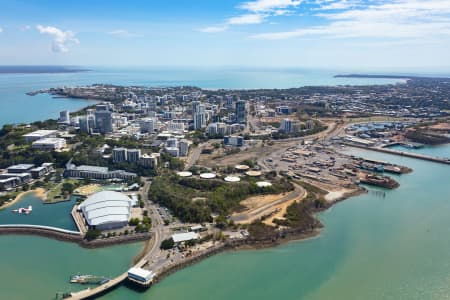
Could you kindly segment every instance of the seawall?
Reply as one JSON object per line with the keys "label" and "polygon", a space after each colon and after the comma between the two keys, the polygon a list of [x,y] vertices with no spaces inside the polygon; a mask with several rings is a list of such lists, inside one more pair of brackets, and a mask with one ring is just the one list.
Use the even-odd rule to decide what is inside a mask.
{"label": "seawall", "polygon": [[62,229],[54,227],[46,226],[22,224],[9,224],[7,225],[0,225],[0,235],[4,235],[8,234],[11,235],[15,234],[28,235],[37,235],[58,240],[76,243],[85,248],[97,248],[121,244],[131,243],[148,240],[152,237],[151,233],[130,234],[130,235],[104,239],[98,239],[91,241],[84,239],[80,232]]}

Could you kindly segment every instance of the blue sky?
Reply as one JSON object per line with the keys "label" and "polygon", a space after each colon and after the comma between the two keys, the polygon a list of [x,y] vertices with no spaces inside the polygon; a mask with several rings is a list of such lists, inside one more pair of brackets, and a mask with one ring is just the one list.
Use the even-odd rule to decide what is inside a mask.
{"label": "blue sky", "polygon": [[0,0],[0,64],[34,64],[175,66],[237,66],[375,69],[438,69],[446,71],[450,70],[450,0],[444,0],[208,0],[136,0],[118,1],[82,0],[74,1]]}

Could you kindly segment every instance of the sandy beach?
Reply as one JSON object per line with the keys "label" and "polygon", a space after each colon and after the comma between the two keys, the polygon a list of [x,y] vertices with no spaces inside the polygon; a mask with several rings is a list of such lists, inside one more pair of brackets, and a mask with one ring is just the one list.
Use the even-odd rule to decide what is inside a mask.
{"label": "sandy beach", "polygon": [[8,207],[13,205],[18,202],[26,195],[30,193],[34,193],[36,197],[37,197],[45,201],[46,197],[46,190],[42,188],[38,188],[33,190],[21,192],[21,193],[17,195],[15,199],[2,205],[0,208],[0,209],[4,209]]}

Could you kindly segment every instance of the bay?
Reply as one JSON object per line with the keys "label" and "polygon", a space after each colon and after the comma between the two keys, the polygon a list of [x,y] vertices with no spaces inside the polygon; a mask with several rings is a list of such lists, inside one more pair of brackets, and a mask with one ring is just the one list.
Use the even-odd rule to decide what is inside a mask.
{"label": "bay", "polygon": [[148,67],[136,68],[111,68],[95,67],[86,67],[92,71],[85,72],[42,74],[0,74],[0,125],[30,122],[52,118],[57,120],[60,111],[67,110],[72,112],[96,103],[96,101],[66,98],[53,98],[46,94],[31,96],[25,95],[28,92],[55,87],[89,85],[99,83],[123,85],[136,85],[152,87],[159,87],[187,85],[210,89],[222,88],[229,89],[284,88],[298,87],[310,85],[337,85],[350,84],[357,85],[395,83],[400,80],[388,79],[354,78],[333,78],[336,74],[345,72],[337,70],[280,69],[217,68],[152,68]]}
{"label": "bay", "polygon": [[[121,299],[172,299],[195,300],[210,299],[218,300],[233,299],[321,299],[446,299],[450,293],[450,207],[450,168],[446,165],[361,150],[351,150],[352,154],[403,164],[414,168],[414,173],[398,176],[400,188],[386,192],[386,197],[381,197],[370,188],[369,193],[343,201],[319,216],[325,227],[319,236],[310,240],[295,242],[275,248],[262,250],[231,252],[218,255],[172,275],[153,287],[145,293],[138,293],[123,287],[101,298],[106,300]],[[450,156],[450,145],[437,148],[429,147],[429,152],[443,156]]]}

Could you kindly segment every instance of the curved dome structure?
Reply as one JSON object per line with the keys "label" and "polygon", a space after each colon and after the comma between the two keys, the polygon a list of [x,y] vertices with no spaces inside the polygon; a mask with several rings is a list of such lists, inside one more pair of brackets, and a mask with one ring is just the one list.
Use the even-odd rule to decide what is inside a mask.
{"label": "curved dome structure", "polygon": [[101,230],[105,230],[123,227],[127,224],[130,217],[131,207],[131,199],[127,196],[121,193],[112,191],[103,191],[94,194],[87,198],[84,202],[80,204],[79,209],[81,209],[85,219],[89,226]]}

